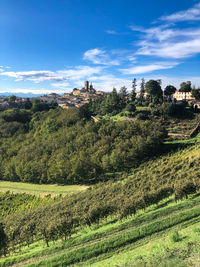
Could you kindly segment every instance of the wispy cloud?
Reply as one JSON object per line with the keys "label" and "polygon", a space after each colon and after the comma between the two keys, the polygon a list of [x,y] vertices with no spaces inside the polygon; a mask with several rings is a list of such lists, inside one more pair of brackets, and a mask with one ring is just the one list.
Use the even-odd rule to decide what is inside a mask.
{"label": "wispy cloud", "polygon": [[56,88],[62,88],[63,89],[70,88],[70,83],[68,82],[61,82],[59,83],[52,83],[51,85]]}
{"label": "wispy cloud", "polygon": [[20,81],[27,80],[32,81],[36,83],[37,83],[45,81],[62,81],[66,79],[66,77],[61,76],[54,72],[50,71],[25,71],[23,72],[2,72],[0,75],[6,76],[10,77],[15,78],[15,81]]}
{"label": "wispy cloud", "polygon": [[66,90],[60,89],[53,89],[39,88],[41,89],[33,88],[8,88],[3,91],[0,92],[3,93],[9,93],[7,92],[11,93],[16,94],[16,95],[21,93],[26,94],[30,94],[41,95],[48,94],[53,92],[55,93],[62,94],[66,92]]}
{"label": "wispy cloud", "polygon": [[169,58],[180,59],[190,57],[200,53],[200,29],[199,25],[191,27],[187,27],[177,28],[175,23],[180,20],[189,20],[189,18],[200,18],[200,3],[191,8],[186,11],[181,11],[173,14],[169,16],[161,17],[161,21],[165,21],[164,24],[148,28],[146,28],[135,26],[129,26],[134,31],[140,32],[141,36],[140,35],[141,41],[138,42],[139,49],[136,51],[135,55],[142,55],[155,56],[165,58]]}
{"label": "wispy cloud", "polygon": [[200,2],[193,7],[187,10],[177,12],[173,14],[160,17],[159,20],[164,21],[174,22],[187,21],[196,21],[200,20]]}
{"label": "wispy cloud", "polygon": [[138,66],[124,69],[120,69],[118,70],[124,74],[134,74],[134,75],[146,73],[158,70],[166,69],[170,69],[177,65],[178,63],[171,63],[163,62],[165,63],[160,62],[162,63],[157,63],[146,65]]}
{"label": "wispy cloud", "polygon": [[95,88],[98,88],[98,90],[111,91],[113,88],[114,86],[118,91],[122,86],[126,86],[129,89],[131,89],[131,84],[132,80],[130,79],[115,77],[117,76],[110,74],[111,75],[107,74],[108,75],[92,76],[90,77],[90,81],[91,79]]}
{"label": "wispy cloud", "polygon": [[98,48],[94,48],[96,49],[91,49],[86,51],[83,56],[83,59],[86,60],[90,61],[94,64],[105,65],[116,65],[114,66],[120,65],[120,61],[117,59],[112,59],[111,56],[106,53],[106,51]]}
{"label": "wispy cloud", "polygon": [[190,57],[198,53],[200,53],[200,36],[199,38],[191,40],[179,42],[168,42],[159,44],[151,42],[144,42],[142,43],[142,47],[135,53],[138,55],[143,55],[156,56],[164,58],[169,58],[180,59]]}
{"label": "wispy cloud", "polygon": [[100,67],[80,66],[78,66],[73,69],[63,70],[59,70],[54,72],[52,71],[34,71],[14,72],[6,72],[4,71],[0,73],[0,75],[15,78],[15,81],[22,81],[27,80],[32,81],[36,83],[38,83],[46,81],[61,82],[65,81],[66,82],[67,80],[80,79],[91,75],[100,73],[103,69]]}
{"label": "wispy cloud", "polygon": [[106,33],[112,35],[118,35],[119,33],[114,30],[106,30]]}

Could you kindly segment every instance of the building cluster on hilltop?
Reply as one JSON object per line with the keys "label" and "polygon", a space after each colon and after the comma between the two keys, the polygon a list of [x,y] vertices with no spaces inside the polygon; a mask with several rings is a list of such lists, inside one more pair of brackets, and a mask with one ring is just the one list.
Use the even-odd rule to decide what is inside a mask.
{"label": "building cluster on hilltop", "polygon": [[[32,102],[36,99],[48,103],[48,104],[53,102],[58,104],[60,107],[65,109],[73,107],[79,107],[89,102],[90,99],[94,99],[100,96],[104,97],[109,93],[107,93],[103,91],[96,91],[93,86],[91,82],[89,85],[89,81],[85,81],[84,87],[80,89],[74,88],[71,93],[64,93],[63,95],[55,94],[57,93],[52,93],[38,97],[35,97],[29,98],[29,101]],[[4,109],[13,108],[23,108],[27,99],[28,98],[23,98],[17,97],[14,101],[10,101],[8,97],[1,97],[0,100],[0,107]]]}
{"label": "building cluster on hilltop", "polygon": [[[105,98],[109,93],[103,91],[99,91],[95,90],[92,84],[85,80],[84,87],[80,88],[74,88],[71,93],[65,93],[61,95],[55,93],[51,93],[47,95],[39,96],[41,97],[23,98],[17,97],[14,101],[7,97],[0,97],[0,109],[19,108],[24,108],[28,101],[32,102],[36,99],[49,104],[55,103],[62,108],[65,109],[73,107],[79,107],[100,96]],[[185,100],[195,105],[200,109],[200,101],[196,101],[194,97],[192,96],[192,92],[183,92],[180,90],[176,90],[174,94],[168,96],[162,95],[166,98],[173,102],[180,102]],[[145,100],[148,95],[144,89],[142,92],[142,96]],[[136,93],[136,97],[138,100],[141,96],[141,91]]]}

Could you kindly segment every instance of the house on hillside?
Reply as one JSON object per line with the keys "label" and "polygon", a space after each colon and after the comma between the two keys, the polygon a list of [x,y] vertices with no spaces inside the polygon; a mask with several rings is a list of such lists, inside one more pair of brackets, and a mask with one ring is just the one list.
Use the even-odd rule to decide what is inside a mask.
{"label": "house on hillside", "polygon": [[175,90],[177,91],[172,95],[173,99],[176,99],[177,101],[188,100],[193,100],[196,98],[192,97],[192,93],[190,92],[185,92],[187,93],[183,92],[178,91],[180,90]]}
{"label": "house on hillside", "polygon": [[[136,99],[139,99],[141,95],[141,91],[140,91],[136,93]],[[147,97],[147,92],[145,91],[143,95],[143,98],[146,99]]]}

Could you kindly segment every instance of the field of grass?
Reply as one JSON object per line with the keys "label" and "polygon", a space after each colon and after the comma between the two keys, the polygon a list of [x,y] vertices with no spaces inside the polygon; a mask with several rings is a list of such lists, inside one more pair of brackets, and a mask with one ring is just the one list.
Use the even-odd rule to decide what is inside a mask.
{"label": "field of grass", "polygon": [[9,191],[15,193],[23,193],[34,194],[40,196],[44,196],[50,194],[54,196],[59,194],[66,195],[79,192],[88,188],[87,186],[79,185],[67,185],[61,186],[63,185],[47,184],[49,185],[43,184],[42,185],[36,184],[24,183],[18,182],[0,181],[0,191],[3,192]]}
{"label": "field of grass", "polygon": [[[50,247],[45,247],[43,241],[35,242],[28,247],[26,246],[22,248],[20,253],[13,253],[9,257],[0,259],[0,266],[98,266],[156,266],[199,266],[194,264],[199,259],[200,235],[200,197],[198,193],[186,200],[174,203],[171,198],[166,199],[157,205],[150,206],[145,212],[141,210],[136,216],[131,216],[121,221],[116,221],[114,217],[103,220],[98,224],[94,224],[90,227],[82,227],[66,241],[51,242]],[[178,229],[178,239],[176,231]],[[174,234],[176,238],[172,238]],[[161,258],[163,264],[161,265]]]}

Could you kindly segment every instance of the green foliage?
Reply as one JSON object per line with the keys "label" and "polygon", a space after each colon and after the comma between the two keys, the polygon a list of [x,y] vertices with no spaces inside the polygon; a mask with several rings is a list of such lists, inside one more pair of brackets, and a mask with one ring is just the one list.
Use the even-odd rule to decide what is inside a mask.
{"label": "green foliage", "polygon": [[136,107],[134,103],[129,103],[128,105],[127,103],[126,110],[129,112],[135,112],[136,108]]}
{"label": "green foliage", "polygon": [[162,101],[163,96],[163,92],[160,85],[158,81],[154,80],[149,80],[145,85],[145,87],[146,91],[150,98],[151,102],[158,103],[161,101]]}
{"label": "green foliage", "polygon": [[170,236],[170,240],[173,242],[179,242],[181,239],[179,232],[176,230],[175,231],[174,230]]}
{"label": "green foliage", "polygon": [[[4,137],[0,145],[1,149],[0,155],[1,163],[0,179],[3,180],[42,183],[51,183],[70,184],[83,183],[81,184],[93,183],[107,179],[105,173],[125,170],[137,165],[142,161],[152,155],[152,149],[159,151],[166,134],[164,128],[158,123],[118,121],[119,122],[109,121],[96,123],[91,120],[88,105],[78,109],[77,108],[66,110],[57,109],[46,112],[37,112],[32,115],[29,123],[16,122],[12,121],[5,121],[4,114],[0,128],[1,136]],[[28,111],[24,110],[22,114],[26,113],[30,115]]]}
{"label": "green foliage", "polygon": [[[141,167],[133,176],[123,182],[112,183],[111,181],[106,183],[97,185],[83,192],[61,199],[50,205],[44,205],[37,209],[32,209],[31,211],[25,210],[23,212],[9,215],[4,219],[5,227],[5,232],[9,239],[9,245],[14,247],[18,244],[30,243],[33,240],[43,239],[48,247],[50,241],[56,240],[61,238],[68,239],[76,228],[86,225],[90,226],[95,223],[99,223],[103,219],[115,215],[120,220],[132,214],[137,214],[139,210],[144,209],[168,197],[174,193],[174,200],[177,201],[184,198],[188,198],[189,195],[195,193],[200,187],[198,176],[199,176],[199,145],[181,152],[178,152],[172,156],[167,156],[160,160],[154,161]],[[199,207],[195,208],[171,217],[168,217],[161,222],[154,222],[146,228],[142,228],[139,232],[139,237],[144,236],[157,231],[177,224],[200,215]],[[183,172],[178,172],[182,165],[184,166]],[[194,170],[191,172],[191,165]]]}
{"label": "green foliage", "polygon": [[192,89],[192,95],[196,100],[200,100],[200,88],[196,89],[194,89],[196,88]]}
{"label": "green foliage", "polygon": [[189,92],[192,90],[191,85],[191,81],[186,81],[188,82],[182,82],[180,85],[180,90],[178,91],[182,92],[186,92],[184,93]]}
{"label": "green foliage", "polygon": [[187,109],[187,103],[185,102],[178,104],[171,103],[167,102],[164,102],[160,105],[151,105],[150,103],[151,110],[151,114],[154,116],[170,117],[183,118],[191,118],[194,116],[190,109]]}
{"label": "green foliage", "polygon": [[5,193],[0,192],[0,218],[2,218],[8,216],[8,215],[21,212],[25,210],[29,210],[38,206],[53,202],[55,200],[52,198],[47,196],[47,197],[40,198],[42,197],[37,197],[34,195],[30,195],[25,193],[23,194],[13,194],[9,192],[5,192]]}
{"label": "green foliage", "polygon": [[5,256],[7,252],[8,240],[7,236],[4,230],[4,226],[1,222],[0,225],[0,256],[1,258],[2,254]]}
{"label": "green foliage", "polygon": [[0,114],[0,116],[4,121],[8,122],[12,122],[16,121],[14,122],[26,123],[30,121],[31,120],[31,116],[30,112],[29,112],[25,110],[16,108],[17,109],[13,109],[5,111]]}
{"label": "green foliage", "polygon": [[164,93],[166,96],[170,96],[175,93],[176,89],[175,87],[171,85],[167,85],[164,90]]}
{"label": "green foliage", "polygon": [[18,98],[14,95],[12,95],[9,97],[9,101],[13,101],[13,102]]}

